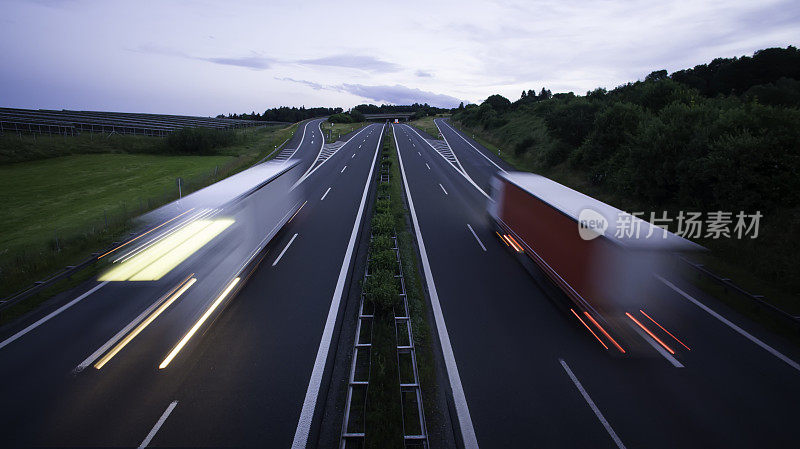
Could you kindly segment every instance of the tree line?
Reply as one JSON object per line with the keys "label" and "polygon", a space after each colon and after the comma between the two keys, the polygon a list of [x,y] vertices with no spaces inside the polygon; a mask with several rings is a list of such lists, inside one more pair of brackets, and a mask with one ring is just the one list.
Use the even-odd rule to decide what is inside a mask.
{"label": "tree line", "polygon": [[238,114],[234,113],[221,114],[216,117],[259,121],[266,121],[297,122],[308,119],[327,116],[331,116],[331,121],[338,123],[360,122],[364,120],[363,114],[370,114],[404,112],[414,112],[414,119],[449,111],[449,109],[440,108],[424,103],[415,103],[410,105],[393,105],[381,104],[380,106],[372,104],[360,104],[345,112],[343,108],[339,107],[330,108],[326,107],[306,108],[302,106],[298,108],[284,106],[268,109],[263,114],[254,112]]}
{"label": "tree line", "polygon": [[610,90],[598,88],[583,95],[527,90],[515,102],[494,94],[479,105],[470,105],[454,110],[453,120],[475,129],[513,153],[516,160],[533,171],[574,173],[579,181],[650,210],[744,211],[764,213],[763,236],[756,241],[703,242],[760,276],[795,293],[800,289],[800,273],[795,262],[800,245],[793,235],[800,231],[800,131],[800,53],[796,47],[762,49],[750,57],[720,59],[670,74],[665,70],[653,71],[641,81],[627,83]]}
{"label": "tree line", "polygon": [[792,46],[785,49],[775,48],[758,51],[751,57],[721,59],[668,75],[665,70],[652,72],[644,80],[625,84],[609,91],[599,88],[580,96],[570,93],[554,94],[543,88],[539,94],[528,89],[514,103],[500,95],[492,95],[479,105],[469,105],[455,111],[454,118],[468,126],[483,128],[511,147],[516,156],[538,166],[549,167],[564,163],[584,173],[596,184],[603,184],[652,204],[668,204],[713,209],[771,209],[800,205],[800,75],[800,51]]}
{"label": "tree line", "polygon": [[265,110],[263,114],[254,112],[238,114],[234,113],[230,113],[226,115],[222,114],[218,115],[217,118],[225,118],[249,120],[262,121],[276,121],[293,123],[308,119],[342,113],[343,109],[339,107],[334,108],[320,107],[311,108],[282,106]]}

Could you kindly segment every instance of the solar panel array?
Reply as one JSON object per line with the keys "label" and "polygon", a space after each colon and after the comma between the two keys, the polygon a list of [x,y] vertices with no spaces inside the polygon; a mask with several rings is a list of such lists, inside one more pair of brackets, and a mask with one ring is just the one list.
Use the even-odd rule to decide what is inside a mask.
{"label": "solar panel array", "polygon": [[164,136],[177,129],[189,127],[199,127],[219,129],[227,129],[278,124],[283,122],[242,120],[236,119],[139,113],[87,111],[0,108],[0,133],[38,133],[72,135],[87,132],[126,134],[152,136]]}

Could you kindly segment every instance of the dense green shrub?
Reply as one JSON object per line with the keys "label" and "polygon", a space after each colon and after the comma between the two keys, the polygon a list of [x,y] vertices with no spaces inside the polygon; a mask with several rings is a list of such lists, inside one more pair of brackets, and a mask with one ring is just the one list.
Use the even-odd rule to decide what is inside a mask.
{"label": "dense green shrub", "polygon": [[385,270],[377,270],[372,272],[366,279],[363,285],[363,291],[367,300],[373,302],[378,309],[382,310],[391,310],[398,299],[399,292],[397,286],[397,282],[394,277],[394,272]]}
{"label": "dense green shrub", "polygon": [[397,267],[396,255],[394,249],[386,249],[370,253],[370,272],[384,270],[394,273],[396,271]]}
{"label": "dense green shrub", "polygon": [[389,199],[380,199],[376,201],[375,205],[375,209],[376,213],[380,213],[389,212],[391,209],[391,200]]}
{"label": "dense green shrub", "polygon": [[351,115],[343,113],[337,113],[339,114],[334,114],[330,116],[329,115],[328,121],[332,123],[352,123],[353,121]]}
{"label": "dense green shrub", "polygon": [[182,128],[170,133],[166,140],[168,149],[174,152],[182,154],[193,154],[202,155],[213,154],[216,149],[223,146],[230,145],[236,142],[237,136],[233,130],[226,130],[206,128]]}
{"label": "dense green shrub", "polygon": [[394,224],[393,217],[391,213],[387,211],[379,213],[375,213],[372,218],[371,225],[372,223],[372,231],[373,235],[380,235],[391,236],[393,232]]}
{"label": "dense green shrub", "polygon": [[390,235],[373,235],[370,245],[370,252],[379,252],[385,250],[390,249],[394,247],[394,242]]}

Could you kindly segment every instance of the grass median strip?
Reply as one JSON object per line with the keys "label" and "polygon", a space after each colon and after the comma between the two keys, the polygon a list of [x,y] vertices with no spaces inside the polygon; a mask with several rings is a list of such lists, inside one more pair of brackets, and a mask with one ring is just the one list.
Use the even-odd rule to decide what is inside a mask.
{"label": "grass median strip", "polygon": [[[419,427],[415,400],[399,384],[414,377],[412,367],[407,363],[408,357],[398,355],[398,346],[414,345],[419,379],[423,397],[433,397],[438,393],[430,343],[430,331],[426,318],[425,301],[417,266],[417,258],[409,228],[409,217],[404,201],[393,138],[386,138],[382,147],[376,199],[371,225],[372,238],[369,249],[368,275],[362,286],[365,299],[375,309],[372,325],[370,380],[366,399],[364,448],[404,448],[404,434],[427,433]],[[411,325],[413,329],[413,341],[409,343],[405,326],[396,326],[396,313],[404,307],[401,293],[405,291]],[[438,423],[438,418],[430,416],[428,403],[425,403],[425,419]]]}

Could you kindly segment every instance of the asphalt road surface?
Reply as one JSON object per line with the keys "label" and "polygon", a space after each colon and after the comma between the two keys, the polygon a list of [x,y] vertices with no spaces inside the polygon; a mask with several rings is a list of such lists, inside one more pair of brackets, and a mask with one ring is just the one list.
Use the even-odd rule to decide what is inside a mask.
{"label": "asphalt road surface", "polygon": [[429,283],[435,286],[442,313],[436,324],[441,338],[443,326],[454,355],[448,368],[452,386],[456,370],[463,395],[453,386],[454,402],[464,401],[458,416],[464,443],[467,447],[797,447],[795,424],[800,416],[800,371],[798,351],[677,279],[666,279],[657,295],[649,299],[648,313],[690,348],[669,359],[654,350],[639,357],[621,358],[610,356],[578,321],[558,305],[561,299],[540,276],[529,273],[493,232],[486,215],[488,181],[495,172],[509,167],[442,118],[435,121],[454,157],[446,157],[429,145],[431,137],[406,125],[393,124],[415,213],[430,269]]}
{"label": "asphalt road surface", "polygon": [[[335,336],[352,280],[352,268],[384,125],[375,123],[344,137],[337,145],[323,145],[319,119],[304,122],[273,162],[287,171],[258,193],[273,187],[287,191],[292,219],[269,241],[272,230],[231,225],[157,281],[89,281],[54,298],[34,314],[0,329],[0,428],[4,446],[201,446],[314,447],[336,345]],[[450,404],[460,446],[469,447],[797,447],[800,389],[799,351],[678,278],[667,277],[647,304],[647,313],[687,345],[673,356],[653,349],[634,357],[613,357],[563,308],[563,298],[537,270],[526,270],[518,256],[497,239],[486,215],[490,178],[509,166],[441,118],[436,120],[442,140],[404,125],[392,125],[431,305],[440,357],[449,382]],[[254,194],[209,213],[245,222],[271,208],[277,201]],[[165,239],[182,222],[207,213],[197,210],[158,231]]]}
{"label": "asphalt road surface", "polygon": [[[327,352],[320,350],[327,324],[338,314],[337,286],[350,261],[348,250],[365,189],[375,160],[382,125],[366,126],[335,152],[323,150],[319,119],[305,123],[285,148],[294,149],[280,158],[300,161],[295,168],[304,205],[265,249],[263,259],[235,296],[214,311],[166,368],[158,369],[161,361],[228,286],[235,272],[219,272],[236,248],[237,232],[223,233],[157,282],[93,282],[84,284],[34,316],[4,329],[0,341],[0,424],[4,446],[138,446],[142,444],[177,446],[230,446],[289,447],[309,429],[298,425],[304,407],[306,416],[313,418],[316,392],[309,384],[326,362]],[[99,370],[94,368],[92,356],[123,329],[191,274],[198,280]],[[72,305],[48,319],[49,314],[68,304]]]}

